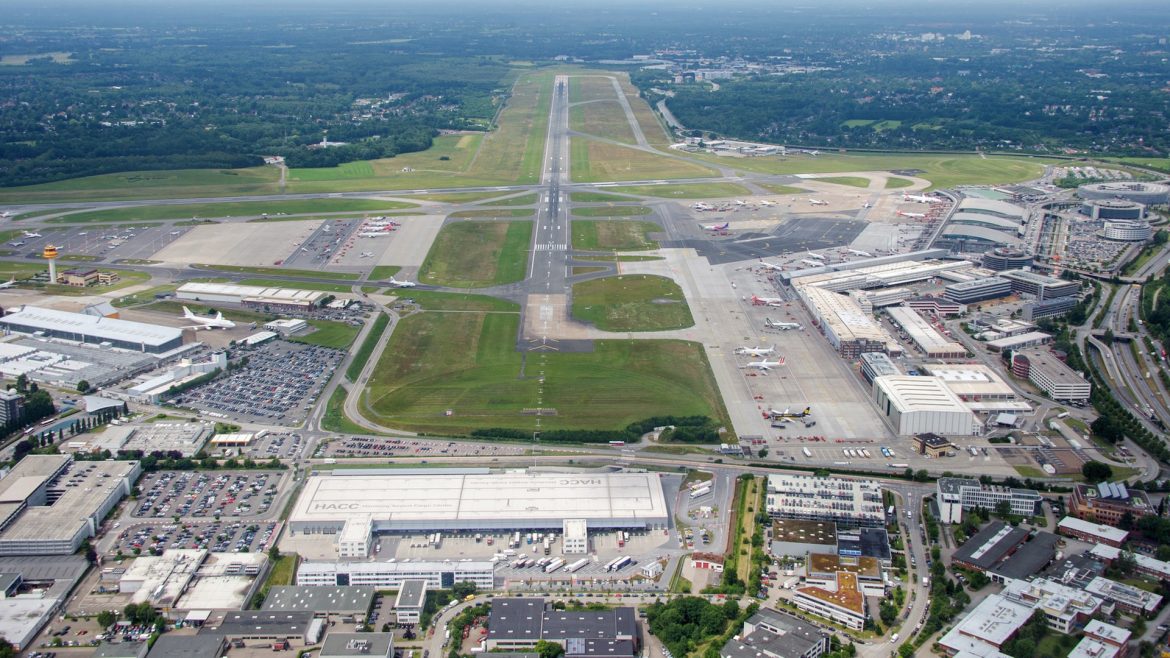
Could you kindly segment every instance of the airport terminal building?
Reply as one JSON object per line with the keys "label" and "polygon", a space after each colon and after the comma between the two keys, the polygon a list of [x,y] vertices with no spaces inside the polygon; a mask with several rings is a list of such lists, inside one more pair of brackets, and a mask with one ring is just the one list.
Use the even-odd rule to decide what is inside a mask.
{"label": "airport terminal building", "polygon": [[587,529],[653,529],[669,527],[669,513],[659,475],[652,473],[594,473],[584,474],[492,473],[486,469],[446,469],[408,472],[390,472],[375,470],[346,470],[309,478],[289,520],[290,530],[296,533],[337,535],[343,557],[364,557],[374,534],[382,532],[414,532],[540,530],[562,531],[567,523],[583,521]]}

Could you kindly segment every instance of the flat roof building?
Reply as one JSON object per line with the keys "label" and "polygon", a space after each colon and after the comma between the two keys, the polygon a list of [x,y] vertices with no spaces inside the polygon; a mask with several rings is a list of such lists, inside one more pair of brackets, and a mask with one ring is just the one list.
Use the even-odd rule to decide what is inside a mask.
{"label": "flat roof building", "polygon": [[1080,283],[1073,281],[1069,281],[1041,274],[1027,270],[1010,270],[999,273],[999,277],[1008,280],[1011,284],[1014,293],[1031,295],[1040,300],[1076,295],[1080,289]]}
{"label": "flat roof building", "polygon": [[986,343],[987,348],[993,352],[1014,351],[1034,347],[1052,342],[1053,338],[1052,335],[1041,332],[1026,332],[1028,333],[1019,334],[988,341]]}
{"label": "flat roof building", "polygon": [[837,527],[834,521],[818,521],[794,519],[774,519],[772,523],[772,538],[770,546],[770,555],[777,556],[803,557],[811,553],[837,553]]}
{"label": "flat roof building", "polygon": [[319,653],[319,658],[350,658],[354,657],[367,658],[393,658],[393,633],[335,633],[331,632],[327,635]]}
{"label": "flat roof building", "polygon": [[916,451],[922,455],[926,455],[932,458],[936,458],[948,456],[956,450],[956,446],[949,440],[944,437],[931,433],[915,434],[912,439],[912,444],[916,447]]}
{"label": "flat roof building", "polygon": [[160,555],[146,555],[135,558],[130,564],[120,579],[118,584],[120,593],[131,594],[131,603],[138,604],[148,602],[153,606],[161,608],[174,608],[208,555],[208,551],[193,549],[168,549]]}
{"label": "flat roof building", "polygon": [[936,482],[936,503],[939,507],[940,519],[943,523],[958,523],[961,519],[962,511],[978,508],[993,510],[1002,502],[1007,502],[1011,513],[1019,516],[1032,517],[1040,513],[1040,505],[1042,498],[1037,491],[981,484],[978,480],[965,478],[943,477]]}
{"label": "flat roof building", "polygon": [[934,377],[938,378],[971,410],[982,413],[1029,411],[1030,407],[1027,403],[1019,401],[1014,390],[989,366],[982,364],[926,364],[921,368]]}
{"label": "flat roof building", "polygon": [[1072,516],[1094,523],[1119,526],[1123,517],[1128,513],[1135,521],[1144,516],[1156,514],[1157,510],[1145,492],[1128,488],[1124,481],[1110,483],[1104,482],[1094,485],[1076,484],[1069,502],[1069,512]]}
{"label": "flat roof building", "polygon": [[1115,605],[1128,614],[1152,617],[1161,605],[1163,596],[1127,584],[1115,581],[1102,577],[1096,577],[1086,585],[1085,591]]}
{"label": "flat roof building", "polygon": [[531,647],[541,640],[557,643],[564,647],[566,657],[611,656],[618,658],[633,658],[640,650],[641,644],[634,607],[624,607],[602,610],[547,610],[543,598],[498,597],[493,600],[487,627],[489,632],[484,645],[489,652],[499,649],[517,649]]}
{"label": "flat roof building", "polygon": [[261,608],[265,611],[309,611],[319,615],[344,615],[364,619],[372,607],[375,592],[372,588],[351,586],[344,587],[312,586],[277,586],[271,588]]}
{"label": "flat roof building", "polygon": [[420,622],[422,612],[425,606],[427,588],[425,580],[408,580],[403,582],[395,598],[394,607],[399,624],[416,624]]}
{"label": "flat roof building", "polygon": [[6,332],[43,336],[81,343],[104,344],[120,349],[158,354],[170,351],[182,346],[182,329],[117,319],[113,319],[32,306],[25,306],[0,318],[0,327]]}
{"label": "flat roof building", "polygon": [[900,352],[897,343],[881,324],[863,310],[855,299],[828,289],[812,286],[798,286],[797,291],[828,341],[842,357],[852,359],[864,352]]}
{"label": "flat roof building", "polygon": [[74,553],[86,538],[94,537],[101,521],[116,504],[129,494],[140,473],[138,461],[75,462],[68,455],[26,455],[0,482],[0,555],[64,555]]}
{"label": "flat roof building", "polygon": [[890,319],[905,332],[910,339],[923,354],[930,358],[962,358],[968,355],[967,349],[960,344],[941,334],[927,321],[912,309],[904,307],[894,307],[887,310]]}
{"label": "flat roof building", "polygon": [[985,269],[997,272],[1007,270],[1013,270],[1031,266],[1033,261],[1032,257],[1023,250],[1007,247],[1001,247],[984,252],[982,258],[982,264]]}
{"label": "flat roof building", "polygon": [[1047,350],[1028,349],[1013,352],[1011,365],[1013,374],[1020,377],[1026,377],[1053,400],[1087,400],[1091,393],[1091,383],[1056,357],[1053,353]]}
{"label": "flat roof building", "polygon": [[1042,612],[1045,620],[1051,629],[1061,633],[1068,634],[1083,625],[1100,610],[1102,600],[1093,594],[1044,578],[1037,578],[1031,581],[1011,580],[1006,583],[1002,594],[1009,599],[1031,607]]}
{"label": "flat roof building", "polygon": [[902,375],[902,372],[887,354],[880,352],[867,352],[859,355],[860,365],[860,371],[866,381],[872,385],[874,379],[881,376]]}
{"label": "flat roof building", "polygon": [[830,651],[829,635],[816,626],[787,613],[767,608],[762,608],[744,622],[742,631],[726,643],[720,651],[721,658],[816,658]]}
{"label": "flat roof building", "polygon": [[485,590],[495,589],[494,572],[495,564],[489,561],[402,561],[380,562],[302,562],[297,571],[297,584],[311,586],[350,586],[373,587],[379,589],[400,589],[407,580],[425,580],[428,588],[447,589],[458,582],[472,582],[478,589]]}
{"label": "flat roof building", "polygon": [[938,641],[947,656],[965,656],[985,658],[996,658],[1002,655],[999,650],[1016,635],[1033,614],[1033,607],[999,594],[990,594]]}
{"label": "flat roof building", "polygon": [[804,475],[774,474],[768,476],[766,506],[768,514],[773,518],[786,519],[832,521],[843,527],[879,527],[885,525],[885,512],[880,486],[876,481],[845,478],[822,478]]}
{"label": "flat roof building", "polygon": [[1011,285],[1008,280],[997,277],[986,277],[950,284],[944,287],[944,298],[962,304],[971,304],[983,301],[1005,297],[1011,294]]}
{"label": "flat roof building", "polygon": [[189,635],[174,633],[165,633],[156,640],[147,654],[148,658],[221,658],[227,646],[225,637],[200,633],[196,635]]}
{"label": "flat roof building", "polygon": [[879,413],[896,433],[903,436],[924,433],[971,436],[979,433],[982,426],[970,409],[939,378],[916,376],[886,376],[875,379],[872,397]]}
{"label": "flat roof building", "polygon": [[307,611],[233,611],[226,613],[221,623],[212,629],[205,625],[198,636],[209,635],[236,639],[283,640],[304,640],[309,632],[314,613]]}
{"label": "flat roof building", "polygon": [[1131,631],[1096,620],[1092,620],[1085,626],[1085,633],[1081,640],[1068,655],[1068,658],[1123,658],[1127,653],[1127,644],[1131,636]]}
{"label": "flat roof building", "polygon": [[1122,546],[1130,532],[1117,527],[1100,524],[1069,516],[1067,516],[1060,520],[1057,527],[1058,531],[1062,534],[1093,543],[1117,547]]}
{"label": "flat roof building", "polygon": [[320,305],[328,293],[320,291],[220,283],[210,283],[188,282],[180,286],[176,291],[176,298],[183,300],[228,303],[272,310],[310,310]]}
{"label": "flat roof building", "polygon": [[824,617],[854,630],[863,630],[866,618],[866,598],[858,585],[858,578],[856,574],[842,571],[837,573],[835,590],[817,586],[800,587],[796,589],[793,603],[800,609],[808,613]]}
{"label": "flat roof building", "polygon": [[[1170,562],[1162,561],[1140,553],[1126,553],[1136,565],[1136,571],[1140,573],[1162,581],[1170,581]],[[1089,555],[1106,563],[1110,563],[1118,558],[1122,553],[1121,549],[1103,544],[1097,544],[1089,551]]]}

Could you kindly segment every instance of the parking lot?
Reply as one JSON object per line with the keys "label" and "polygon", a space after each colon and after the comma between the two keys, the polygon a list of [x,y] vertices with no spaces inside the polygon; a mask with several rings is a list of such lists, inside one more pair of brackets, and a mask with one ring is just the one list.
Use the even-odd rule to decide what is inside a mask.
{"label": "parking lot", "polygon": [[242,457],[248,457],[258,461],[262,460],[266,461],[273,458],[286,459],[298,459],[306,444],[304,437],[300,433],[278,432],[255,437],[247,446],[238,448],[230,448],[232,454],[237,454]]}
{"label": "parking lot", "polygon": [[122,531],[112,550],[116,553],[120,552],[124,555],[161,554],[167,549],[203,549],[218,553],[261,552],[266,551],[279,533],[280,523],[275,521],[255,523],[237,520],[201,523],[155,525],[149,524],[134,525]]}
{"label": "parking lot", "polygon": [[197,409],[212,417],[245,422],[259,422],[292,425],[300,422],[346,353],[339,350],[276,340],[246,351],[247,363],[229,374],[200,387],[185,392],[173,401],[177,405]]}
{"label": "parking lot", "polygon": [[315,457],[375,457],[423,455],[470,456],[508,456],[524,454],[524,448],[516,445],[477,445],[446,441],[435,441],[410,439],[343,437],[321,445],[316,452]]}
{"label": "parking lot", "polygon": [[245,517],[266,514],[277,495],[284,473],[263,471],[229,472],[162,471],[145,474],[138,485],[141,493],[132,510],[134,518],[193,517]]}

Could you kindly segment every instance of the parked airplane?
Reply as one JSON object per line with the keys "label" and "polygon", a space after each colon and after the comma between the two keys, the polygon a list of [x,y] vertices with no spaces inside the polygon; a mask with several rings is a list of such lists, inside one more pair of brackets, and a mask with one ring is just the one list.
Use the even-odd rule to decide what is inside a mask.
{"label": "parked airplane", "polygon": [[809,257],[814,259],[823,261],[827,259],[825,256],[815,252],[808,251],[807,253]]}
{"label": "parked airplane", "polygon": [[744,201],[740,200],[736,200],[735,203],[736,206],[744,206],[748,205]]}
{"label": "parked airplane", "polygon": [[771,207],[776,205],[774,202],[766,200],[761,200],[760,203],[764,206]]}
{"label": "parked airplane", "polygon": [[711,210],[714,208],[708,204],[700,202],[698,202],[691,205],[691,208],[697,210],[702,211],[706,211]]}
{"label": "parked airplane", "polygon": [[10,211],[2,211],[4,212],[0,212],[0,219],[6,219],[12,217],[12,212]]}
{"label": "parked airplane", "polygon": [[781,306],[785,301],[781,298],[776,298],[764,297],[762,298],[754,295],[750,298],[753,305],[776,306]]}
{"label": "parked airplane", "polygon": [[0,289],[5,289],[12,288],[15,284],[14,275],[8,282],[0,283]]}
{"label": "parked airplane", "polygon": [[809,203],[813,205],[820,206],[826,206],[830,204],[826,201],[825,201],[809,197]]}
{"label": "parked airplane", "polygon": [[766,262],[761,259],[759,262],[761,266],[769,270],[774,271],[783,271],[784,269],[782,266]]}
{"label": "parked airplane", "polygon": [[802,150],[801,152],[811,156],[815,156],[819,155],[819,150]]}
{"label": "parked airplane", "polygon": [[384,231],[365,231],[358,233],[358,237],[363,238],[375,238],[388,236],[390,232]]}
{"label": "parked airplane", "polygon": [[934,203],[942,203],[946,201],[941,198],[924,195],[914,195],[906,193],[903,193],[902,197],[903,201],[909,202],[933,204]]}
{"label": "parked airplane", "polygon": [[22,241],[14,241],[9,243],[10,246],[18,248],[26,244]]}
{"label": "parked airplane", "polygon": [[774,353],[775,349],[774,346],[767,348],[762,348],[754,347],[756,348],[742,347],[736,348],[735,354],[759,357],[760,356],[768,356]]}
{"label": "parked airplane", "polygon": [[23,231],[24,237],[29,238],[38,238],[43,237],[42,234],[34,232],[28,231]]}
{"label": "parked airplane", "polygon": [[811,415],[811,407],[806,407],[802,412],[792,412],[787,408],[782,412],[770,408],[767,413],[772,419],[800,419]]}
{"label": "parked airplane", "polygon": [[373,256],[373,253],[368,251],[364,251],[360,253],[360,258],[369,258]]}
{"label": "parked airplane", "polygon": [[183,318],[194,322],[198,324],[182,327],[185,329],[193,329],[197,331],[200,329],[210,329],[219,328],[228,329],[233,328],[237,325],[233,322],[224,318],[222,312],[217,312],[216,317],[199,316],[190,311],[188,307],[183,306],[184,313]]}
{"label": "parked airplane", "polygon": [[760,361],[749,362],[741,368],[746,368],[757,369],[763,371],[767,371],[774,367],[783,366],[785,362],[783,358],[773,361],[768,361],[766,358]]}
{"label": "parked airplane", "polygon": [[726,231],[729,227],[729,221],[722,224],[710,225],[703,225],[702,227],[704,230],[716,232],[722,231]]}
{"label": "parked airplane", "polygon": [[389,281],[392,285],[399,288],[408,288],[415,287],[417,283],[406,280],[400,281],[396,280],[392,275]]}
{"label": "parked airplane", "polygon": [[910,212],[898,211],[896,215],[911,218],[925,218],[927,214],[921,213],[916,213]]}
{"label": "parked airplane", "polygon": [[799,323],[789,322],[779,322],[769,319],[765,319],[765,326],[769,328],[778,329],[784,331],[795,329],[799,330],[803,327]]}
{"label": "parked airplane", "polygon": [[847,252],[853,255],[865,257],[872,257],[871,253],[863,251],[851,249],[847,249]]}

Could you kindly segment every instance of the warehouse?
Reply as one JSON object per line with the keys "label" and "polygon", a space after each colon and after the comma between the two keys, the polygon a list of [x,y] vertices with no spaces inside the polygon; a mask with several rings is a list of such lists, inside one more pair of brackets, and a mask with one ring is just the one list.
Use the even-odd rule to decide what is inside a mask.
{"label": "warehouse", "polygon": [[1053,336],[1046,333],[1034,331],[1010,336],[989,341],[986,344],[989,350],[994,352],[1013,351],[1046,344],[1052,342]]}
{"label": "warehouse", "polygon": [[105,345],[115,348],[157,354],[168,352],[182,346],[182,329],[123,320],[107,318],[31,306],[24,306],[18,311],[0,317],[0,325],[7,332],[44,336],[82,343]]}
{"label": "warehouse", "polygon": [[886,376],[875,379],[872,396],[880,415],[884,417],[895,432],[903,436],[930,432],[942,435],[975,435],[979,433],[981,425],[970,409],[939,378],[916,376]]}
{"label": "warehouse", "polygon": [[968,408],[978,413],[1011,412],[1028,412],[1032,408],[1027,402],[1018,400],[1015,392],[993,369],[985,364],[926,364],[921,367],[930,375],[941,379],[944,385],[960,398]]}
{"label": "warehouse", "polygon": [[986,300],[1002,298],[1011,294],[1011,285],[1009,281],[998,277],[985,277],[947,285],[944,289],[944,298],[962,304],[970,304]]}
{"label": "warehouse", "polygon": [[321,304],[329,294],[321,291],[214,283],[188,282],[177,288],[176,295],[177,299],[208,303],[227,303],[253,307],[271,311],[302,311],[311,310]]}
{"label": "warehouse", "polygon": [[910,339],[923,354],[930,358],[965,358],[968,354],[966,348],[960,344],[942,335],[927,321],[912,309],[902,307],[888,308],[889,317]]}
{"label": "warehouse", "polygon": [[480,590],[495,590],[494,574],[495,564],[489,561],[472,561],[332,562],[302,562],[297,571],[297,584],[303,586],[352,586],[394,590],[401,589],[408,580],[424,580],[428,589],[448,589],[457,582],[471,582]]}
{"label": "warehouse", "polygon": [[333,475],[309,478],[290,518],[290,527],[294,532],[329,534],[341,533],[348,538],[357,534],[343,530],[350,524],[361,525],[366,533],[436,531],[563,529],[565,519],[585,519],[588,528],[666,528],[670,519],[659,475],[651,473],[610,473],[562,474],[463,472],[439,471],[403,474],[391,472],[335,471]]}
{"label": "warehouse", "polygon": [[857,301],[848,296],[817,287],[798,287],[798,293],[821,329],[826,338],[842,357],[852,359],[865,352],[885,352],[896,353],[901,351],[891,335],[871,316],[863,311]]}
{"label": "warehouse", "polygon": [[352,617],[360,623],[364,621],[373,605],[375,592],[372,588],[351,586],[345,587],[276,586],[271,588],[261,609],[265,611],[293,611],[298,612],[309,611],[318,616],[338,615]]}
{"label": "warehouse", "polygon": [[1031,381],[1053,400],[1088,400],[1091,392],[1091,384],[1061,361],[1052,352],[1045,350],[1020,350],[1012,354],[1012,373],[1019,377],[1026,377]]}

